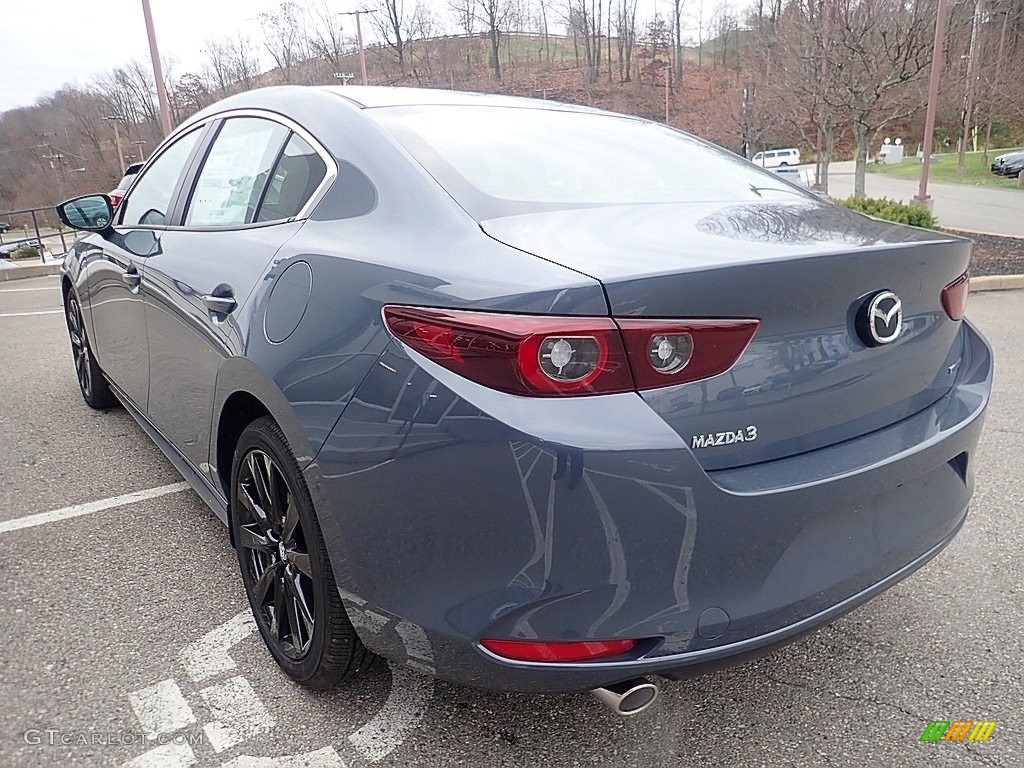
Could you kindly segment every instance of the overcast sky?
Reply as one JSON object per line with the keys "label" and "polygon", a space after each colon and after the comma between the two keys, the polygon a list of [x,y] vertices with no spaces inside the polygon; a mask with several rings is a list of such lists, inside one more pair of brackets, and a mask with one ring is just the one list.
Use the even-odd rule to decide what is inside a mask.
{"label": "overcast sky", "polygon": [[[140,0],[2,0],[0,22],[0,111],[19,106],[29,105],[68,82],[85,83],[97,74],[135,58],[149,63],[148,46]],[[242,32],[257,38],[260,29],[255,16],[278,4],[272,0],[150,0],[162,58],[173,58],[178,73],[200,68],[203,62],[202,47],[206,39]],[[340,11],[346,9],[343,1],[337,4]]]}
{"label": "overcast sky", "polygon": [[[67,83],[83,84],[107,70],[136,58],[149,65],[149,52],[140,0],[1,0],[0,5],[0,111],[31,104]],[[203,45],[206,40],[244,33],[259,45],[260,31],[257,15],[278,5],[280,0],[151,0],[162,59],[173,61],[172,72],[178,75],[203,68]],[[662,15],[671,13],[670,0],[639,0],[638,26],[657,9]],[[367,6],[366,0],[325,0],[339,12]],[[420,0],[436,7],[439,15],[450,16],[447,0]],[[686,0],[683,14],[695,13],[700,0]],[[702,0],[708,13],[720,0]],[[416,0],[406,0],[406,12],[411,12]],[[742,0],[725,0],[728,5],[740,5]],[[265,67],[269,57],[260,54]],[[372,39],[366,24],[363,33]],[[553,22],[551,31],[561,31]]]}

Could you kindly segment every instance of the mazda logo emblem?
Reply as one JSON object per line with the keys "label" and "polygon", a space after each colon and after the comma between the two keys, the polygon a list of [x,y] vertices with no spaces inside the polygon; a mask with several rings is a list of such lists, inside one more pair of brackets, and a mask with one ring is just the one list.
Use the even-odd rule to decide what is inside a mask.
{"label": "mazda logo emblem", "polygon": [[883,290],[872,295],[863,305],[857,317],[857,331],[867,346],[878,346],[894,342],[901,332],[903,323],[902,300],[891,290]]}

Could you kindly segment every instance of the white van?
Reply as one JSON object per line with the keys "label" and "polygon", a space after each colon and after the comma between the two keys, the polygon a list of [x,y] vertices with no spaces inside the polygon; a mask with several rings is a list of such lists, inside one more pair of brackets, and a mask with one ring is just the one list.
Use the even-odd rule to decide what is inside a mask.
{"label": "white van", "polygon": [[781,149],[763,152],[758,152],[752,159],[753,163],[765,168],[773,168],[799,165],[801,161],[800,150],[795,148]]}

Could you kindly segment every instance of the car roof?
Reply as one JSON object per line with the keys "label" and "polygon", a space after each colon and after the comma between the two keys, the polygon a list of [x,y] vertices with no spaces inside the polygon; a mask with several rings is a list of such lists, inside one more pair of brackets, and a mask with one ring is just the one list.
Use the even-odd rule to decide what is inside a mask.
{"label": "car roof", "polygon": [[319,89],[338,95],[360,108],[375,108],[399,106],[459,106],[463,105],[494,106],[533,109],[554,109],[605,114],[604,110],[549,100],[429,88],[374,86],[350,86],[323,86]]}

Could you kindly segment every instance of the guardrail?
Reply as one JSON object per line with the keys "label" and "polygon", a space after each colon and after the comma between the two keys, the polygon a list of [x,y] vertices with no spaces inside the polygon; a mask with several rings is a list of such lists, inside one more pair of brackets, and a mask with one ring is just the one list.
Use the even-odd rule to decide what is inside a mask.
{"label": "guardrail", "polygon": [[[48,260],[45,252],[50,251],[55,258],[62,256],[67,252],[69,238],[72,243],[76,239],[71,230],[65,228],[57,219],[54,207],[46,206],[34,208],[5,211],[0,211],[0,247],[16,245],[22,242],[29,246],[38,246],[39,260],[45,264]],[[53,243],[54,248],[49,248],[48,243]]]}

